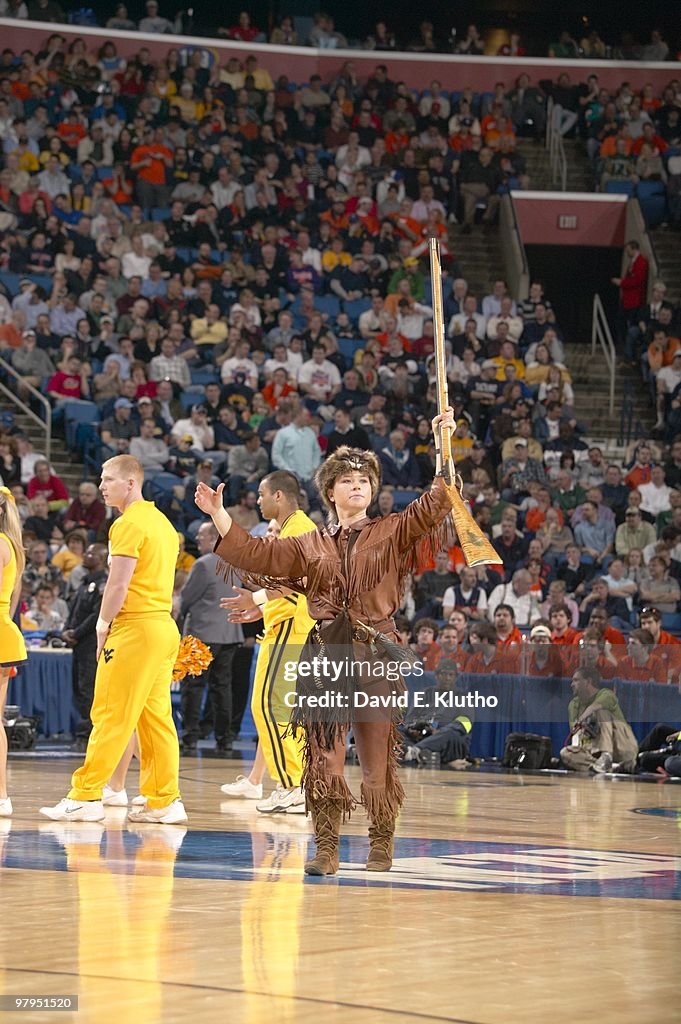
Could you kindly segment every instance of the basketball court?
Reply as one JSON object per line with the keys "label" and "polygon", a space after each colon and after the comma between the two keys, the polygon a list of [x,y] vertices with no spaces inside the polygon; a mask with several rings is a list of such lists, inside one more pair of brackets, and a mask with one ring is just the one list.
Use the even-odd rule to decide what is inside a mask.
{"label": "basketball court", "polygon": [[[681,1021],[681,986],[678,961],[681,935],[681,786],[676,783],[542,773],[467,772],[403,769],[407,801],[399,822],[393,871],[368,875],[366,820],[360,808],[343,831],[340,874],[324,879],[303,876],[312,825],[303,815],[260,815],[251,801],[225,800],[218,787],[248,766],[234,761],[183,759],[180,778],[191,827],[127,824],[125,808],[108,808],[105,824],[58,824],[40,818],[36,808],[60,799],[78,759],[27,756],[10,759],[10,789],[16,810],[12,819],[0,819],[0,853],[3,918],[1,968],[2,1020],[132,1024],[322,1022],[460,1022],[466,1024],[558,1024],[591,1019],[622,1024],[652,1020]],[[9,1011],[10,997],[79,997],[79,1011]],[[359,769],[347,769],[354,791],[359,791]],[[131,773],[128,794],[136,795],[136,773]]]}

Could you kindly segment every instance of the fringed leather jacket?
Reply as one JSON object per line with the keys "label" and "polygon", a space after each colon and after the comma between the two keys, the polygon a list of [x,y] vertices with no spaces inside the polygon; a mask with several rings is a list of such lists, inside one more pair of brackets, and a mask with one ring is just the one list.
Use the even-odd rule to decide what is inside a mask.
{"label": "fringed leather jacket", "polygon": [[[442,480],[436,477],[432,487],[404,510],[376,520],[365,518],[348,528],[332,527],[272,542],[252,537],[235,523],[214,549],[223,562],[225,574],[234,568],[260,587],[271,589],[284,586],[306,594],[310,616],[318,620],[333,620],[345,607],[352,622],[359,622],[396,637],[393,618],[401,603],[401,588],[404,577],[452,542],[451,503]],[[350,542],[354,532],[359,535]]]}

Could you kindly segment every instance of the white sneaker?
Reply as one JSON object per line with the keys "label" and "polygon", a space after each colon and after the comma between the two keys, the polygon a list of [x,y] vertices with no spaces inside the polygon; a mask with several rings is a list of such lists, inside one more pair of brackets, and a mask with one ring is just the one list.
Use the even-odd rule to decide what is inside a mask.
{"label": "white sneaker", "polygon": [[147,802],[147,798],[144,795],[140,794],[132,799],[132,805],[138,807],[145,806]]}
{"label": "white sneaker", "polygon": [[0,800],[0,817],[9,817],[13,814],[13,809],[11,799],[8,797]]}
{"label": "white sneaker", "polygon": [[603,774],[610,773],[612,769],[612,764],[613,764],[611,755],[607,752],[602,752],[595,762],[591,766],[591,771],[597,774]]}
{"label": "white sneaker", "polygon": [[188,818],[182,800],[177,799],[167,806],[162,808],[148,808],[146,805],[136,810],[131,811],[128,815],[128,820],[132,822],[164,824],[182,824],[187,822]]}
{"label": "white sneaker", "polygon": [[256,805],[257,810],[262,813],[266,813],[288,812],[289,808],[298,807],[302,809],[297,813],[305,813],[305,798],[301,787],[294,787],[290,789],[285,789],[279,784],[266,800]]}
{"label": "white sneaker", "polygon": [[101,800],[89,801],[80,801],[64,798],[53,807],[40,807],[40,813],[54,821],[102,821],[105,817],[104,807]]}
{"label": "white sneaker", "polygon": [[307,815],[307,811],[304,793],[302,795],[302,799],[293,803],[288,805],[285,809],[285,813],[288,815]]}
{"label": "white sneaker", "polygon": [[118,791],[115,790],[106,783],[103,788],[102,800],[103,806],[112,806],[119,807],[128,805],[128,799],[127,792],[125,789]]}
{"label": "white sneaker", "polygon": [[248,778],[242,775],[238,775],[235,783],[226,784],[221,786],[221,791],[229,796],[235,797],[239,797],[252,800],[261,800],[263,795],[262,784],[256,785],[250,782]]}

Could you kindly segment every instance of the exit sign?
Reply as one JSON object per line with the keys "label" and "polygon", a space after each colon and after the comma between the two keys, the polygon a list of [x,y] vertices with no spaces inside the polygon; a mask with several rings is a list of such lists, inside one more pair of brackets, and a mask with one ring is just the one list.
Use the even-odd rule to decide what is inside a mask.
{"label": "exit sign", "polygon": [[570,215],[564,214],[558,216],[558,228],[561,230],[576,230],[578,226],[578,219],[576,215]]}

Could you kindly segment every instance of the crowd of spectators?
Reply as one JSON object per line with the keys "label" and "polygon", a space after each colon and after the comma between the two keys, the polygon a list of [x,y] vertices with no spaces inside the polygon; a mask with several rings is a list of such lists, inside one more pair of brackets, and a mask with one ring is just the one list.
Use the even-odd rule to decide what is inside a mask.
{"label": "crowd of spectators", "polygon": [[[446,27],[427,18],[420,22],[416,31],[405,33],[395,29],[383,18],[378,19],[369,33],[359,38],[352,25],[338,27],[330,13],[322,11],[300,18],[285,13],[274,25],[259,24],[249,11],[243,9],[231,25],[221,25],[210,10],[181,10],[168,18],[160,12],[158,0],[146,0],[144,16],[136,21],[131,18],[126,3],[117,3],[113,16],[101,20],[102,28],[156,34],[181,33],[187,35],[216,36],[244,43],[269,43],[281,46],[309,46],[321,49],[362,49],[374,51],[400,51],[430,53],[451,53],[470,56],[546,56],[556,59],[575,60],[584,59],[659,62],[674,59],[675,55],[661,29],[654,26],[643,40],[627,28],[602,33],[586,18],[580,20],[580,31],[573,34],[568,28],[559,29],[554,36],[542,42],[534,26],[532,43],[528,43],[516,28],[504,31],[492,26],[488,32],[471,22],[460,29],[450,23]],[[70,23],[96,26],[100,23],[94,10],[83,7],[67,12],[57,0],[0,0],[0,17],[51,23]],[[499,43],[500,33],[505,40]]]}
{"label": "crowd of spectators", "polygon": [[576,136],[582,140],[592,168],[595,188],[600,191],[625,193],[639,198],[648,225],[654,227],[665,224],[676,230],[681,229],[681,80],[674,76],[661,91],[649,83],[635,90],[626,79],[614,90],[603,87],[597,73],[591,73],[583,84],[573,81],[567,73],[562,73],[554,81],[542,82],[543,91],[553,99],[555,126],[563,136]]}
{"label": "crowd of spectators", "polygon": [[[51,398],[55,427],[97,464],[113,453],[132,452],[147,471],[146,491],[172,519],[184,541],[177,570],[180,588],[203,517],[192,500],[196,483],[225,481],[231,515],[247,529],[263,530],[255,503],[258,481],[271,469],[291,469],[301,481],[301,505],[320,523],[323,517],[312,477],[325,454],[346,443],[376,450],[384,473],[376,514],[402,508],[434,478],[435,454],[429,421],[436,409],[432,311],[426,252],[430,236],[442,241],[448,379],[457,422],[452,449],[476,521],[492,538],[503,563],[500,568],[466,569],[457,543],[406,582],[401,621],[430,667],[455,650],[472,671],[511,671],[535,664],[551,674],[570,674],[577,659],[594,657],[601,672],[643,678],[649,646],[660,645],[662,614],[676,614],[681,593],[681,442],[640,444],[621,464],[608,462],[577,417],[563,331],[539,280],[517,304],[501,279],[490,281],[487,294],[474,294],[467,283],[464,235],[475,229],[481,206],[484,229],[493,231],[500,191],[524,171],[514,151],[514,107],[503,86],[485,96],[446,95],[437,81],[416,98],[381,65],[361,84],[348,63],[332,83],[274,84],[255,56],[206,68],[199,57],[154,62],[144,47],[132,61],[119,62],[112,42],[94,55],[54,34],[39,54],[3,54],[0,72],[0,120],[3,124],[0,242],[0,349],[19,374],[26,401],[36,387]],[[94,484],[84,481],[73,496],[9,418],[0,437],[0,476],[18,497],[28,549],[23,608],[25,628],[51,632],[64,626],[67,600],[83,576],[82,551],[89,541],[106,539],[108,521]],[[667,683],[679,670],[667,657],[653,678]],[[95,74],[106,90],[91,89]]]}

